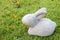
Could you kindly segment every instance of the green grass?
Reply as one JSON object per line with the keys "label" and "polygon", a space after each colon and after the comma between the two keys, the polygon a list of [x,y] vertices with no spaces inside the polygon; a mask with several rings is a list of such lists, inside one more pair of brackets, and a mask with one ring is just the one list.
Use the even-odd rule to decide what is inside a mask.
{"label": "green grass", "polygon": [[[17,0],[19,2],[20,3],[16,4],[16,0],[5,0],[0,0],[0,40],[60,40],[60,0]],[[33,13],[39,9],[40,8],[42,7],[46,7],[48,12],[46,17],[49,18],[57,23],[57,26],[55,31],[54,34],[48,37],[44,37],[34,36],[29,35],[27,32],[28,31],[25,25],[23,24],[22,24],[21,20],[23,16],[29,13]]]}

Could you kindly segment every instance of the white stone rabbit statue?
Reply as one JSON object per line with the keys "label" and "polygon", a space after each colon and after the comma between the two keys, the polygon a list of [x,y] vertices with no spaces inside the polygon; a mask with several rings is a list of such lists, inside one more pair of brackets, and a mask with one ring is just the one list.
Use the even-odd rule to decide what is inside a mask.
{"label": "white stone rabbit statue", "polygon": [[47,13],[46,8],[42,8],[40,9],[36,12],[33,14],[29,14],[25,15],[22,19],[22,23],[28,26],[28,34],[32,35],[43,36],[47,36],[52,35],[56,27],[56,23],[47,18],[43,18],[46,14]]}

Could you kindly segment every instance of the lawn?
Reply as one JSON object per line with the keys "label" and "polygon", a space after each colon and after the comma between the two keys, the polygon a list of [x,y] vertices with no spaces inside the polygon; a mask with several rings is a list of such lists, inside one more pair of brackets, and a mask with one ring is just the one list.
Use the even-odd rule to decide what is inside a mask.
{"label": "lawn", "polygon": [[[0,40],[60,40],[60,0],[0,0]],[[39,8],[43,7],[46,7],[48,12],[46,17],[49,18],[57,23],[57,26],[53,35],[46,37],[32,36],[27,33],[28,30],[24,24],[23,25],[21,20],[23,16],[29,13],[33,13],[39,9]]]}

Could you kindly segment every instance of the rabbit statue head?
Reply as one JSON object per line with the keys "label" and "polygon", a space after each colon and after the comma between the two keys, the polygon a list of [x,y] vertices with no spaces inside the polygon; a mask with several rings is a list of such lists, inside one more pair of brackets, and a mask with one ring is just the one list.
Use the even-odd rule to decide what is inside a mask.
{"label": "rabbit statue head", "polygon": [[30,27],[32,27],[36,25],[39,21],[38,19],[40,19],[45,16],[47,12],[46,13],[46,8],[42,8],[38,10],[38,11],[33,14],[29,14],[25,15],[22,19],[22,23]]}

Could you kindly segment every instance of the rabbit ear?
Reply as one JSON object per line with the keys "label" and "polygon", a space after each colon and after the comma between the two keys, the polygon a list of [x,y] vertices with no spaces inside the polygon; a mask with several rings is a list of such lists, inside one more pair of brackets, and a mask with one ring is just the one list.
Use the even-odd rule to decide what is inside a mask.
{"label": "rabbit ear", "polygon": [[40,9],[36,12],[35,13],[36,16],[40,16],[41,15],[42,16],[46,14],[47,13],[46,8],[42,8]]}
{"label": "rabbit ear", "polygon": [[38,16],[42,17],[46,15],[47,14],[42,13],[38,15],[35,16],[38,17],[40,17]]}

